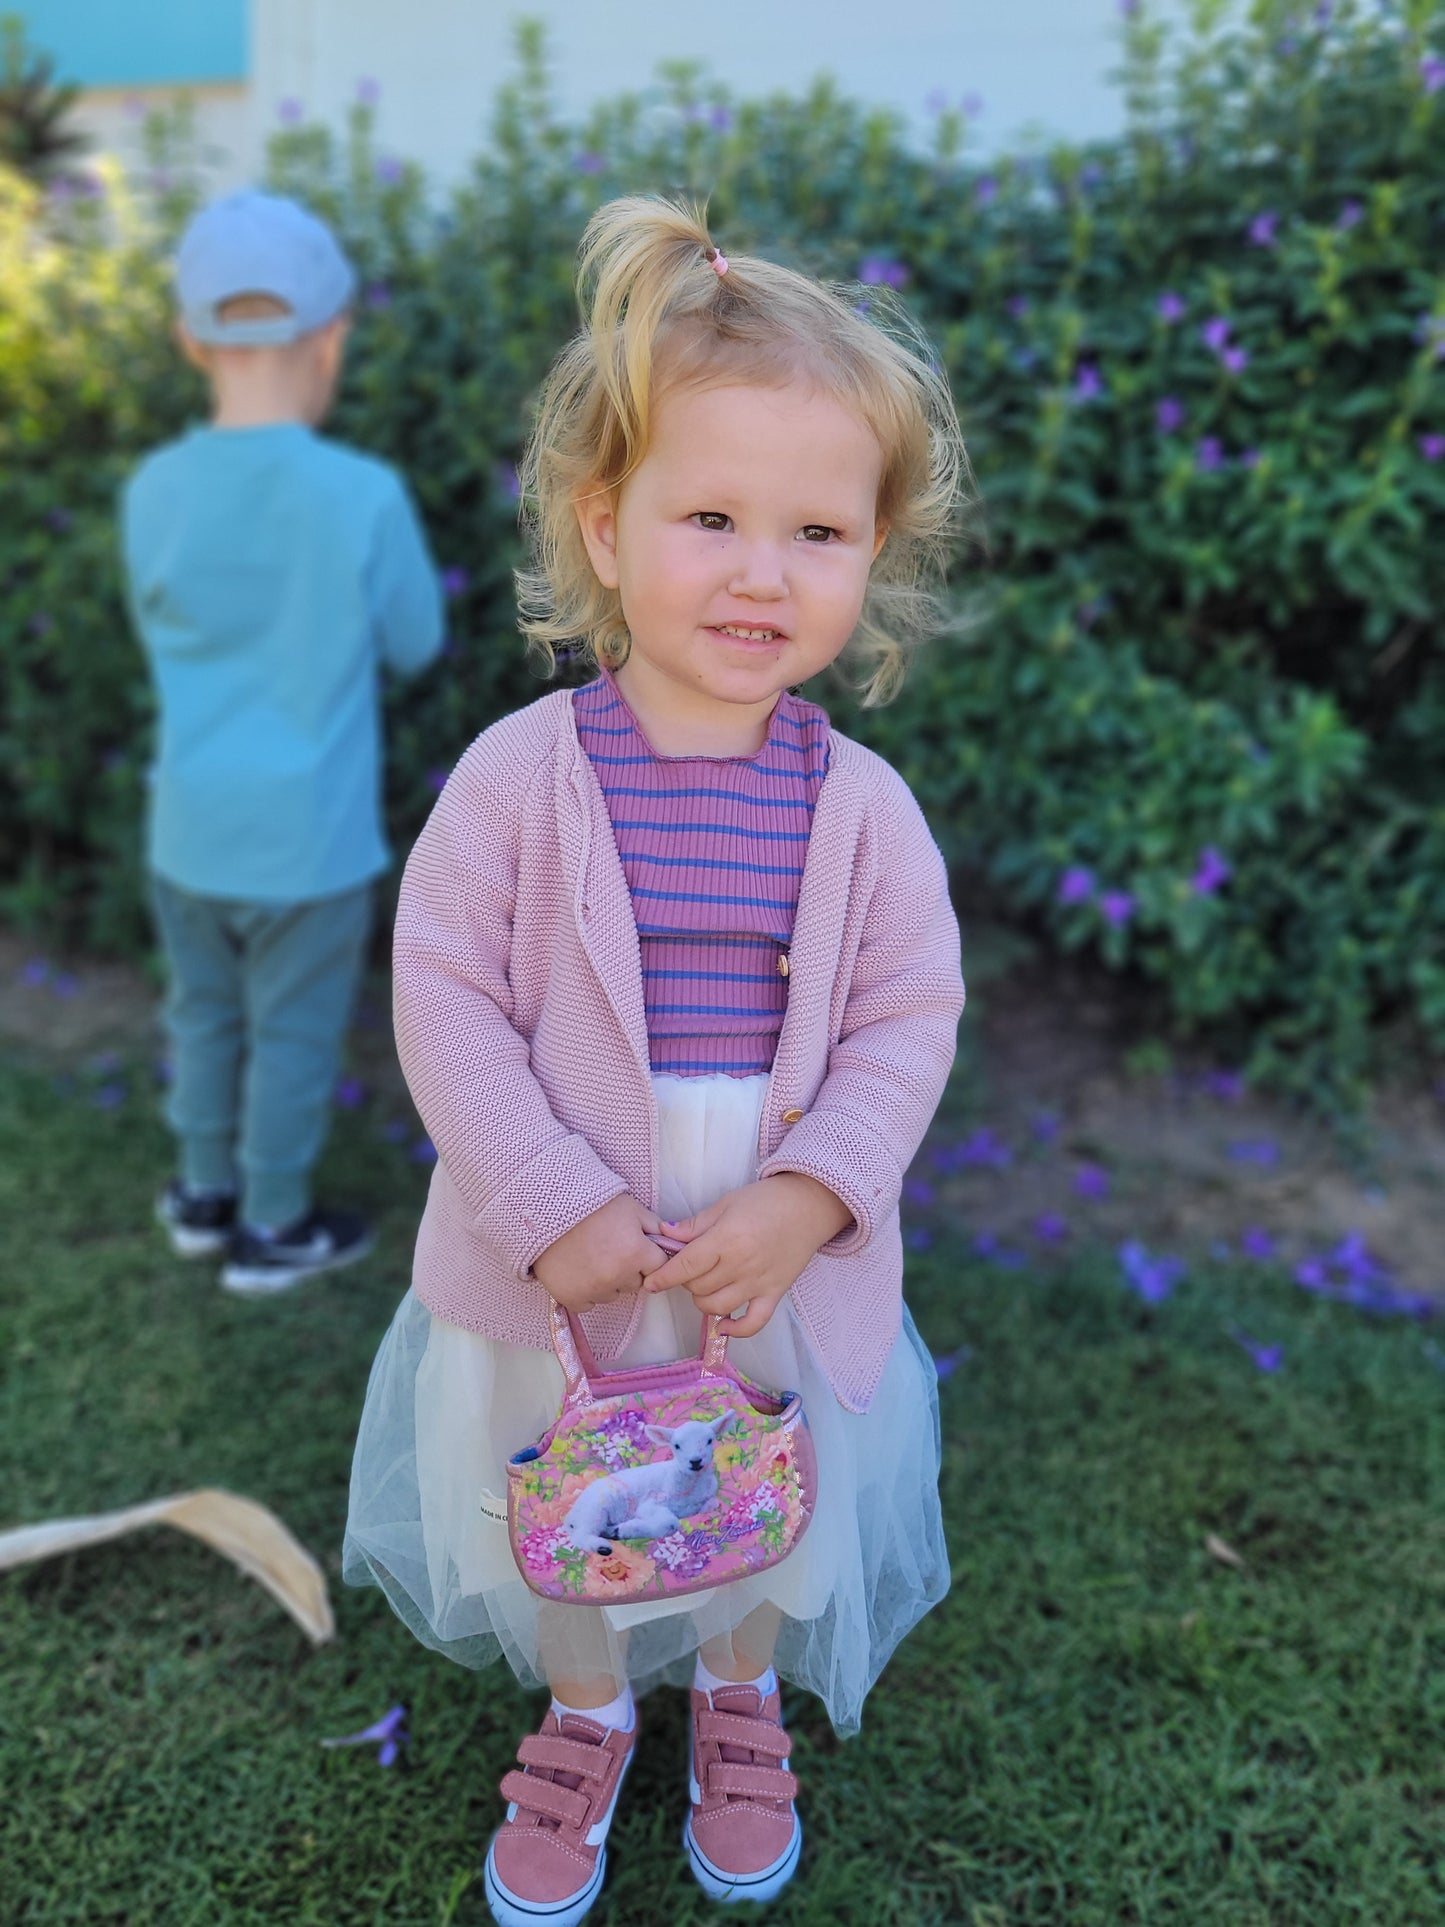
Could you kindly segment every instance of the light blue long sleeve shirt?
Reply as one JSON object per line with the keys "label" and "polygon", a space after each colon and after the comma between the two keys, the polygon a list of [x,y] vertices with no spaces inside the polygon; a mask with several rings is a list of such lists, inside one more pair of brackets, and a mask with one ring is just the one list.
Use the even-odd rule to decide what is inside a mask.
{"label": "light blue long sleeve shirt", "polygon": [[419,523],[399,476],[385,464],[291,423],[239,429],[199,428],[148,456],[129,480],[122,503],[122,539],[131,608],[158,694],[159,732],[150,812],[149,857],[155,872],[184,889],[214,897],[271,902],[302,901],[341,893],[379,874],[390,861],[382,824],[381,668],[413,674],[437,656],[443,633],[441,589]]}

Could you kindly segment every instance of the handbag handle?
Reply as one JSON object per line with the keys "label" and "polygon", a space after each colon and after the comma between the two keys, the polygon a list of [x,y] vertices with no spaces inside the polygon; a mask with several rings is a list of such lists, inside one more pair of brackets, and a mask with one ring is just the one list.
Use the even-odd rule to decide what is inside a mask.
{"label": "handbag handle", "polygon": [[[553,1345],[564,1375],[566,1400],[570,1402],[588,1398],[592,1378],[602,1376],[579,1317],[554,1300],[550,1300],[550,1329]],[[723,1317],[709,1314],[704,1320],[697,1356],[698,1362],[706,1369],[719,1372],[725,1366],[728,1340]]]}

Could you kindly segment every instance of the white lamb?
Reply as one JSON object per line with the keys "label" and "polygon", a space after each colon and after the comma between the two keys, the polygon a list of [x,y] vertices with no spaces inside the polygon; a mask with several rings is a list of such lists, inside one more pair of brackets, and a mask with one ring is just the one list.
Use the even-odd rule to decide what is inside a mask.
{"label": "white lamb", "polygon": [[654,1443],[669,1449],[667,1459],[607,1474],[590,1482],[575,1499],[562,1525],[572,1545],[582,1551],[610,1554],[613,1539],[660,1539],[678,1528],[683,1519],[705,1512],[717,1496],[718,1481],[713,1462],[714,1441],[737,1423],[737,1414],[729,1412],[714,1421],[690,1421],[673,1429],[649,1424],[645,1432]]}

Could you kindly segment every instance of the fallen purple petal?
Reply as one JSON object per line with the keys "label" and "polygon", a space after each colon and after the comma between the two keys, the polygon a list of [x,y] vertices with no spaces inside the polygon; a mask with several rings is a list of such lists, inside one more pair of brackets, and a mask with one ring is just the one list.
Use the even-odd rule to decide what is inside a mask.
{"label": "fallen purple petal", "polygon": [[1272,1139],[1245,1139],[1232,1141],[1228,1147],[1228,1156],[1235,1162],[1260,1167],[1271,1167],[1279,1162],[1279,1147]]}
{"label": "fallen purple petal", "polygon": [[433,793],[440,794],[445,787],[450,773],[446,768],[436,767],[429,770],[426,774],[426,780],[427,786]]}
{"label": "fallen purple petal", "polygon": [[933,1241],[933,1233],[925,1227],[915,1225],[906,1231],[904,1239],[905,1247],[909,1250],[922,1252],[931,1248]]}
{"label": "fallen purple petal", "polygon": [[1043,1213],[1035,1219],[1033,1228],[1036,1237],[1043,1243],[1057,1243],[1068,1236],[1070,1227],[1067,1220],[1058,1213]]}
{"label": "fallen purple petal", "polygon": [[935,1354],[933,1358],[938,1379],[944,1380],[952,1376],[959,1368],[975,1355],[972,1346],[964,1345],[950,1353],[941,1355]]}
{"label": "fallen purple petal", "polygon": [[1061,1127],[1060,1119],[1056,1113],[1049,1111],[1043,1111],[1034,1114],[1031,1120],[1031,1128],[1036,1139],[1043,1144],[1052,1144],[1057,1140]]}
{"label": "fallen purple petal", "polygon": [[410,1157],[413,1162],[422,1165],[429,1165],[437,1162],[438,1152],[429,1137],[423,1136],[415,1140],[410,1149]]}
{"label": "fallen purple petal", "polygon": [[20,974],[22,983],[28,988],[42,988],[51,980],[52,969],[48,961],[42,958],[30,959],[24,966]]}
{"label": "fallen purple petal", "polygon": [[1274,1237],[1266,1231],[1257,1227],[1250,1227],[1241,1234],[1240,1249],[1245,1256],[1260,1261],[1268,1261],[1277,1255],[1277,1243]]}
{"label": "fallen purple petal", "polygon": [[1092,1164],[1086,1164],[1078,1168],[1074,1178],[1074,1192],[1081,1197],[1092,1200],[1098,1200],[1108,1197],[1110,1190],[1110,1181],[1108,1175],[1102,1168]]}
{"label": "fallen purple petal", "polygon": [[1284,1350],[1282,1345],[1266,1345],[1255,1339],[1242,1328],[1233,1325],[1230,1329],[1230,1336],[1247,1353],[1258,1370],[1268,1374],[1277,1373],[1282,1368],[1284,1360]]}
{"label": "fallen purple petal", "polygon": [[406,1715],[406,1706],[398,1704],[392,1707],[382,1719],[355,1733],[338,1738],[322,1738],[321,1745],[325,1748],[338,1748],[379,1743],[380,1751],[378,1757],[381,1764],[388,1765],[395,1759],[397,1746],[409,1743],[409,1736],[402,1725]]}
{"label": "fallen purple petal", "polygon": [[367,1093],[364,1084],[354,1076],[347,1075],[338,1080],[334,1093],[334,1099],[337,1105],[344,1109],[353,1110],[359,1109],[365,1101]]}
{"label": "fallen purple petal", "polygon": [[51,979],[50,988],[56,997],[67,1000],[76,996],[80,990],[80,984],[77,977],[69,973],[58,973]]}
{"label": "fallen purple petal", "polygon": [[902,1195],[905,1202],[913,1205],[925,1207],[933,1205],[935,1197],[934,1186],[925,1179],[911,1178],[904,1181]]}
{"label": "fallen purple petal", "polygon": [[1216,1070],[1207,1073],[1201,1081],[1201,1087],[1209,1095],[1226,1102],[1238,1102],[1244,1097],[1247,1087],[1245,1078],[1240,1072],[1228,1070]]}
{"label": "fallen purple petal", "polygon": [[1144,1302],[1153,1304],[1162,1302],[1171,1295],[1176,1285],[1185,1274],[1185,1267],[1182,1261],[1172,1257],[1152,1255],[1139,1241],[1128,1241],[1119,1247],[1117,1255],[1129,1289]]}
{"label": "fallen purple petal", "polygon": [[398,1145],[408,1140],[412,1128],[404,1119],[392,1119],[383,1126],[380,1134],[383,1140],[389,1144]]}
{"label": "fallen purple petal", "polygon": [[91,1094],[91,1102],[97,1109],[108,1110],[117,1108],[125,1103],[127,1094],[126,1087],[118,1081],[110,1081],[97,1086]]}
{"label": "fallen purple petal", "polygon": [[464,593],[468,589],[470,578],[468,572],[459,566],[450,566],[441,573],[441,585],[447,598],[454,598]]}
{"label": "fallen purple petal", "polygon": [[1012,1164],[1012,1153],[992,1129],[985,1126],[978,1129],[968,1138],[952,1148],[950,1157],[953,1168],[979,1168],[1006,1169]]}

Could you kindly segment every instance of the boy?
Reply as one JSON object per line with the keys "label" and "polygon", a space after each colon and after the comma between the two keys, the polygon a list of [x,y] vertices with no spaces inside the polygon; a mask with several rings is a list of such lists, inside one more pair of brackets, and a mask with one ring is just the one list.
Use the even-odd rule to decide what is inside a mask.
{"label": "boy", "polygon": [[443,636],[439,584],[405,488],[390,467],[314,433],[330,409],[342,365],[355,273],[328,229],[293,201],[250,191],[214,203],[189,225],[176,261],[179,345],[211,385],[212,421],[149,456],[130,479],[123,498],[123,546],[131,609],[158,693],[159,735],[148,836],[154,903],[169,979],[167,1010],[174,1073],[166,1113],[179,1145],[180,1171],[157,1203],[157,1216],[181,1256],[226,1255],[220,1281],[233,1291],[270,1292],[365,1256],[374,1236],[359,1216],[314,1208],[308,1182],[326,1133],[333,1084],[368,940],[372,882],[390,861],[381,826],[380,666],[412,674],[435,658]]}

